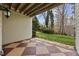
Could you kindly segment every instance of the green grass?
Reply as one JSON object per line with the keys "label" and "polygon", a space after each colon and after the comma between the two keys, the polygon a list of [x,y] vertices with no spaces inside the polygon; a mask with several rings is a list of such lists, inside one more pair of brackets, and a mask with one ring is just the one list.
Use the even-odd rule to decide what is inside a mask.
{"label": "green grass", "polygon": [[40,32],[38,32],[36,33],[37,37],[42,38],[47,40],[54,41],[62,43],[69,45],[75,46],[73,45],[75,45],[75,41],[74,37],[66,35],[53,34],[49,34]]}

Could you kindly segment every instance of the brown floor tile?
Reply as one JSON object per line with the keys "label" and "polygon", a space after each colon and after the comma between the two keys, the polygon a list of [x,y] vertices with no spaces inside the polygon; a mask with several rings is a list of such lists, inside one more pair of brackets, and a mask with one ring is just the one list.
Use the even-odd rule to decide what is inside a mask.
{"label": "brown floor tile", "polygon": [[13,50],[13,48],[4,48],[3,51],[4,51],[4,55],[3,56],[7,55],[9,52]]}
{"label": "brown floor tile", "polygon": [[15,48],[21,43],[13,43],[7,46],[4,47],[6,48]]}
{"label": "brown floor tile", "polygon": [[52,56],[49,54],[38,54],[35,56]]}
{"label": "brown floor tile", "polygon": [[10,51],[7,55],[8,56],[21,56],[25,48],[23,47],[20,47],[16,48]]}
{"label": "brown floor tile", "polygon": [[36,55],[36,48],[34,47],[27,47],[24,51],[22,55],[23,56],[25,56],[28,55],[26,56],[31,55]]}
{"label": "brown floor tile", "polygon": [[37,44],[36,42],[36,47],[40,47],[45,46],[43,43],[39,42]]}
{"label": "brown floor tile", "polygon": [[27,45],[27,43],[22,43],[17,46],[18,47],[26,47]]}
{"label": "brown floor tile", "polygon": [[77,53],[75,52],[65,52],[64,54],[67,56],[77,56]]}
{"label": "brown floor tile", "polygon": [[52,53],[60,53],[61,51],[54,46],[49,46],[47,47],[49,52]]}
{"label": "brown floor tile", "polygon": [[67,56],[63,53],[54,53],[52,54],[50,55],[52,56]]}
{"label": "brown floor tile", "polygon": [[45,54],[49,54],[49,52],[46,46],[41,46],[43,47],[36,47],[36,54],[38,55]]}

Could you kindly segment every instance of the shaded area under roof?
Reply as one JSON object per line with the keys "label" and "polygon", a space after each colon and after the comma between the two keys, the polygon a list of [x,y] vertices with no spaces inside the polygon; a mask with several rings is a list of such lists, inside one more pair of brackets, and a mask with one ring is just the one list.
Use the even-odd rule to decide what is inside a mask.
{"label": "shaded area under roof", "polygon": [[32,16],[31,17],[41,13],[48,10],[58,6],[62,4],[63,3],[2,3],[4,4],[0,4],[0,5],[4,7],[15,11],[23,14],[28,16]]}

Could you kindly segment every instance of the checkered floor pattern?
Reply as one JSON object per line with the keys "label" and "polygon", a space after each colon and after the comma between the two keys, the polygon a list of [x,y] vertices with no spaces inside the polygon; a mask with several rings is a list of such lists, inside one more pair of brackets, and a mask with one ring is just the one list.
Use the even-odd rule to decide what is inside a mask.
{"label": "checkered floor pattern", "polygon": [[77,53],[76,52],[72,46],[65,45],[60,43],[48,41],[38,38],[33,38],[29,40],[24,40],[16,42],[9,44],[3,46],[4,54],[3,56],[77,56]]}

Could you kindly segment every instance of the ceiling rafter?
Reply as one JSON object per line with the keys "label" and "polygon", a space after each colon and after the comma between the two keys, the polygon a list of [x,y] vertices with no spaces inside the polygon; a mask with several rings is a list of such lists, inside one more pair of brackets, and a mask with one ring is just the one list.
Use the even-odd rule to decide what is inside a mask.
{"label": "ceiling rafter", "polygon": [[32,4],[29,4],[27,8],[23,11],[24,13],[22,14],[25,14],[27,10],[33,6],[34,4],[35,3],[30,3]]}
{"label": "ceiling rafter", "polygon": [[22,3],[18,6],[17,10],[20,11],[24,4]]}
{"label": "ceiling rafter", "polygon": [[[26,15],[28,15],[33,12],[37,10],[42,8],[43,7],[47,4],[49,3],[42,3],[42,5],[41,5],[37,8],[33,10],[33,11],[28,14],[27,13],[26,11]],[[36,7],[34,6],[33,6],[34,8]],[[37,4],[36,3],[36,5],[37,5]]]}
{"label": "ceiling rafter", "polygon": [[4,7],[5,8],[10,9],[14,11],[18,11],[19,9],[19,13],[23,13],[25,15],[31,16],[31,17],[35,15],[39,14],[48,10],[58,6],[64,3],[1,3],[0,6]]}
{"label": "ceiling rafter", "polygon": [[52,4],[47,3],[49,4],[47,4],[39,9],[39,8],[28,15],[30,16],[39,11],[51,5]]}
{"label": "ceiling rafter", "polygon": [[40,11],[35,13],[31,15],[28,16],[33,16],[41,13],[53,8],[63,4],[64,3],[59,4],[61,3],[56,3],[54,4],[54,3],[49,6],[45,8],[40,10]]}
{"label": "ceiling rafter", "polygon": [[12,6],[12,3],[7,3],[7,4],[9,7],[10,10]]}
{"label": "ceiling rafter", "polygon": [[27,10],[26,10],[24,14],[26,15],[28,11],[29,12],[30,11],[38,5],[40,3],[36,4],[35,4]]}
{"label": "ceiling rafter", "polygon": [[27,14],[27,15],[32,12],[36,9],[42,5],[44,4],[42,3],[38,4],[34,7],[36,8],[33,8],[25,14]]}
{"label": "ceiling rafter", "polygon": [[17,3],[17,5],[15,6],[15,10],[16,12],[18,8],[21,4],[22,3]]}
{"label": "ceiling rafter", "polygon": [[21,8],[20,13],[22,13],[27,7],[30,3],[24,3],[24,6]]}
{"label": "ceiling rafter", "polygon": [[1,3],[0,5],[5,8],[9,9],[9,5],[6,3]]}

